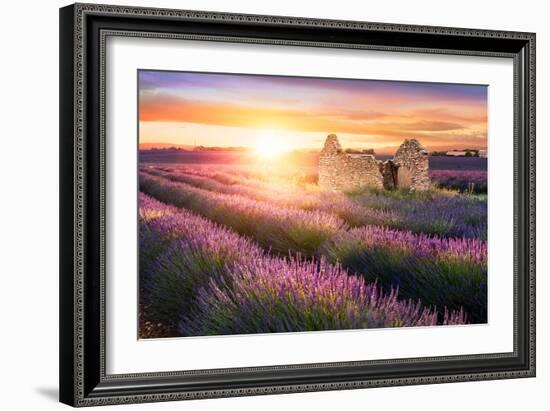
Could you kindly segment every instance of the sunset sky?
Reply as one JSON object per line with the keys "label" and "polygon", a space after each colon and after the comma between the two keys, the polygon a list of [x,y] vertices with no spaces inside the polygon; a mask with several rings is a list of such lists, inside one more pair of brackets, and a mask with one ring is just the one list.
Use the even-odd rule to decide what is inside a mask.
{"label": "sunset sky", "polygon": [[277,139],[285,148],[320,148],[327,134],[336,133],[343,147],[373,148],[379,152],[393,150],[406,138],[416,138],[430,150],[461,148],[487,148],[487,86],[384,81],[199,73],[150,71],[139,70],[139,99],[140,143],[163,143],[189,145],[255,147],[263,138]]}

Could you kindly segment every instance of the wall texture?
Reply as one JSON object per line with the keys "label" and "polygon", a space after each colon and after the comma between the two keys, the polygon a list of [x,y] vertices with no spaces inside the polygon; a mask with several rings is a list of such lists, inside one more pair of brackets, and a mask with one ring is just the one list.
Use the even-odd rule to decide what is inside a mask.
{"label": "wall texture", "polygon": [[397,187],[400,188],[412,189],[416,191],[422,191],[427,190],[430,186],[428,154],[427,150],[415,139],[411,139],[404,141],[397,151],[394,157],[393,162],[397,169]]}
{"label": "wall texture", "polygon": [[373,155],[365,154],[350,154],[344,153],[335,134],[330,134],[326,139],[324,147],[321,152],[319,160],[319,187],[324,190],[350,190],[366,186],[382,188],[383,184],[379,163]]}

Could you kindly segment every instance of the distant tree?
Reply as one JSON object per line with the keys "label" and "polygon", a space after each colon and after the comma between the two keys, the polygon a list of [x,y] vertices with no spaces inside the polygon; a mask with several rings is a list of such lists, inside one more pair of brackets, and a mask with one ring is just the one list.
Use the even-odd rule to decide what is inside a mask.
{"label": "distant tree", "polygon": [[446,156],[447,151],[433,151],[428,154],[431,156]]}
{"label": "distant tree", "polygon": [[344,150],[344,152],[350,154],[366,154],[375,155],[375,153],[374,149],[371,148],[367,149],[360,149],[348,148]]}
{"label": "distant tree", "polygon": [[470,157],[474,156],[472,154],[472,152],[468,151],[465,153],[465,157]]}

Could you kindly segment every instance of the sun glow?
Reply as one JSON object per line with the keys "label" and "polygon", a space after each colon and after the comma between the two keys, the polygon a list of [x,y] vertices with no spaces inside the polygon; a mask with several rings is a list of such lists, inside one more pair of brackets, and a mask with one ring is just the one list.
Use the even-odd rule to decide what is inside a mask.
{"label": "sun glow", "polygon": [[274,159],[291,150],[290,146],[283,136],[279,135],[275,132],[270,131],[259,134],[254,145],[254,150],[256,154],[260,157],[264,159]]}

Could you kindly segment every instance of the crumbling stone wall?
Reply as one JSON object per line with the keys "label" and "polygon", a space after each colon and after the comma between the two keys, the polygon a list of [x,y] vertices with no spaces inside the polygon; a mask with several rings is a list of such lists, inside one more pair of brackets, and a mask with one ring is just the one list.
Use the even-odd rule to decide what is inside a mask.
{"label": "crumbling stone wall", "polygon": [[327,137],[319,161],[319,187],[324,190],[329,190],[346,191],[359,188],[366,186],[378,187],[382,188],[382,175],[380,172],[379,164],[373,155],[365,154],[347,154],[343,152],[336,135],[332,134]]}
{"label": "crumbling stone wall", "polygon": [[330,134],[326,140],[319,159],[319,187],[324,190],[346,191],[363,187],[385,188],[389,190],[401,188],[419,191],[427,190],[430,186],[428,156],[426,149],[415,139],[405,140],[396,153],[393,160],[377,161],[373,155],[365,154],[350,154],[344,153],[335,134]]}
{"label": "crumbling stone wall", "polygon": [[401,188],[410,189],[416,191],[423,191],[429,189],[430,185],[428,153],[426,149],[415,139],[410,139],[404,141],[398,149],[394,157],[393,161],[397,168],[397,188]]}

